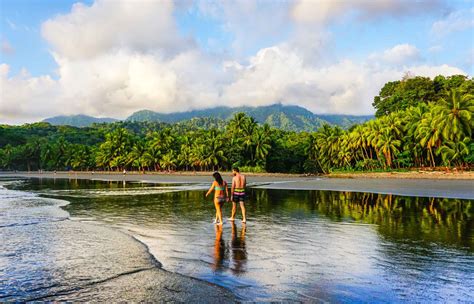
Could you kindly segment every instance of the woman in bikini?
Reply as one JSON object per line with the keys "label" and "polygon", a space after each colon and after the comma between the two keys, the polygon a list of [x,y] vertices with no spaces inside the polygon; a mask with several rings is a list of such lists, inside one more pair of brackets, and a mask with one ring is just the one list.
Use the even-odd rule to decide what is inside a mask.
{"label": "woman in bikini", "polygon": [[206,198],[210,195],[213,190],[215,190],[214,201],[215,206],[216,210],[216,217],[214,223],[221,225],[223,224],[222,215],[222,211],[223,205],[226,200],[228,196],[228,190],[227,183],[223,180],[221,175],[216,171],[213,175],[215,180],[206,194]]}

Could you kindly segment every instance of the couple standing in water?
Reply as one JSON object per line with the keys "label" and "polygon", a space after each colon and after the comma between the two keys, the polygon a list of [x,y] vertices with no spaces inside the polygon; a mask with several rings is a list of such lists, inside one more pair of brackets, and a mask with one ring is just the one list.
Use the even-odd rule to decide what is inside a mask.
{"label": "couple standing in water", "polygon": [[232,200],[233,205],[232,210],[231,218],[229,218],[230,222],[235,220],[236,210],[237,209],[236,204],[239,202],[242,213],[242,223],[246,223],[246,217],[245,202],[246,194],[245,196],[246,179],[244,175],[240,174],[239,168],[235,167],[233,169],[233,176],[231,188],[231,194],[229,198],[229,194],[227,182],[225,182],[219,172],[215,172],[213,176],[215,180],[206,194],[206,197],[210,195],[215,189],[214,202],[216,210],[216,217],[214,221],[216,224],[221,225],[223,224],[222,213],[222,209],[225,202]]}

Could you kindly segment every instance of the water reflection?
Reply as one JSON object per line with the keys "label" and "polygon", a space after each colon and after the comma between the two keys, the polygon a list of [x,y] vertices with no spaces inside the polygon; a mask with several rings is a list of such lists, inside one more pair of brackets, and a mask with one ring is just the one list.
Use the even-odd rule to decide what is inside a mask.
{"label": "water reflection", "polygon": [[225,260],[227,255],[226,252],[226,246],[225,242],[222,238],[223,228],[221,225],[215,225],[215,233],[214,254],[214,262],[211,267],[215,272],[223,269],[224,260]]}
{"label": "water reflection", "polygon": [[238,229],[236,224],[232,220],[231,225],[231,240],[227,244],[223,237],[223,231],[225,234],[225,227],[218,225],[214,226],[215,233],[214,252],[213,250],[214,261],[211,265],[211,269],[215,272],[223,271],[229,268],[233,274],[238,276],[246,271],[247,251],[245,241],[246,225],[242,223],[242,227]]}
{"label": "water reflection", "polygon": [[232,231],[231,237],[232,268],[231,266],[232,271],[236,276],[246,271],[247,253],[245,239],[246,228],[246,224],[242,222],[242,226],[239,233],[237,226],[233,220],[231,223]]}

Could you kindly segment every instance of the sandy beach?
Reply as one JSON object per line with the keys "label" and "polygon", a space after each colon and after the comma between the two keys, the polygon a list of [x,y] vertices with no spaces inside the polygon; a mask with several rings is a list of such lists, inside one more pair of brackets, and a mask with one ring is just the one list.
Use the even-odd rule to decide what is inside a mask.
{"label": "sandy beach", "polygon": [[[322,190],[364,192],[412,196],[420,196],[467,199],[474,199],[474,178],[472,172],[454,173],[435,172],[419,173],[405,172],[407,173],[375,173],[353,174],[336,174],[328,176],[307,176],[284,174],[247,174],[249,186],[260,188],[298,190]],[[0,177],[75,179],[89,179],[113,181],[156,183],[206,183],[212,181],[211,174],[205,172],[195,173],[174,173],[168,174],[164,173],[156,174],[129,173],[125,174],[115,173],[69,172],[18,173],[5,173],[0,173]],[[222,174],[226,180],[231,181],[230,173]]]}

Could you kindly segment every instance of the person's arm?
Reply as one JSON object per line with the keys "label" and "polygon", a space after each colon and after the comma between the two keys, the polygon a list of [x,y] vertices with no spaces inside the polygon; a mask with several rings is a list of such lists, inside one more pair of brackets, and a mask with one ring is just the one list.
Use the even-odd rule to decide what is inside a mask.
{"label": "person's arm", "polygon": [[231,197],[233,198],[235,187],[235,178],[232,179],[231,193]]}
{"label": "person's arm", "polygon": [[205,197],[209,196],[210,193],[214,190],[215,184],[214,182],[213,182],[210,188],[206,194],[205,196],[207,196]]}
{"label": "person's arm", "polygon": [[247,177],[243,176],[243,189],[247,188],[246,187],[246,178]]}
{"label": "person's arm", "polygon": [[228,186],[227,182],[224,182],[226,197],[228,200],[229,196]]}

